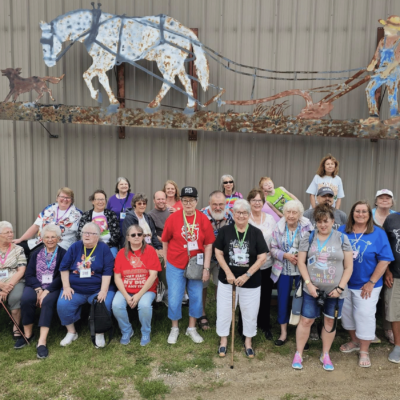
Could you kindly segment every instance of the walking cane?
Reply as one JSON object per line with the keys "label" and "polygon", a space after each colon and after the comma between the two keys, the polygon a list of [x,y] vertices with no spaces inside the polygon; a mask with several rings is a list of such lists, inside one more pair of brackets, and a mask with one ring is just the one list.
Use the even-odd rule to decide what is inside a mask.
{"label": "walking cane", "polygon": [[0,301],[0,302],[7,313],[11,319],[14,324],[17,328],[23,338],[24,338],[28,345],[30,345],[30,344],[23,332],[21,330],[19,326],[13,317],[9,312],[7,308],[3,302],[1,298]]}
{"label": "walking cane", "polygon": [[235,283],[233,283],[232,294],[232,334],[231,353],[231,367],[229,368],[233,369],[234,367],[234,345],[235,325],[235,313],[236,293],[236,287]]}

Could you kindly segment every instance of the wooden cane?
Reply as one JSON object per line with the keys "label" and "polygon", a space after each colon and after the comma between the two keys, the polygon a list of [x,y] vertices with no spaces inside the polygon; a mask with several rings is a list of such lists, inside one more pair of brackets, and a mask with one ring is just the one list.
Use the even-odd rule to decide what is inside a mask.
{"label": "wooden cane", "polygon": [[231,349],[231,367],[229,368],[233,369],[234,367],[234,346],[235,326],[235,313],[236,293],[236,287],[235,283],[233,283],[232,294],[232,330],[231,334],[232,338]]}
{"label": "wooden cane", "polygon": [[24,338],[28,345],[30,345],[30,344],[26,337],[15,320],[11,314],[9,312],[7,308],[3,302],[1,298],[0,301],[0,302],[7,313],[14,324],[17,328],[23,338]]}

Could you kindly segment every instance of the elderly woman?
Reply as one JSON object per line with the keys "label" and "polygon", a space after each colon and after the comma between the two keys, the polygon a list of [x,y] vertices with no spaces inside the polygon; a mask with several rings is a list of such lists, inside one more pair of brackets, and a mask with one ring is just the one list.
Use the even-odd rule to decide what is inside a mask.
{"label": "elderly woman", "polygon": [[[324,328],[321,335],[322,341],[322,353],[320,359],[323,365],[324,370],[333,371],[334,367],[329,356],[329,352],[336,333],[336,321],[341,318],[343,303],[347,293],[347,283],[352,275],[353,265],[352,250],[348,237],[334,229],[334,215],[332,207],[321,203],[314,210],[314,218],[316,222],[316,231],[305,234],[301,239],[298,257],[298,267],[304,282],[303,291],[303,301],[300,320],[296,332],[296,342],[297,348],[292,365],[293,369],[302,369],[302,353],[307,342],[312,324],[322,311],[324,318]],[[319,305],[317,300],[321,301],[323,292],[327,296],[322,306]]]}
{"label": "elderly woman", "polygon": [[175,213],[173,212],[179,211],[183,209],[182,202],[180,201],[179,190],[177,184],[172,180],[167,180],[165,183],[162,191],[166,194],[166,204],[168,209],[170,213]]}
{"label": "elderly woman", "polygon": [[218,336],[221,338],[218,353],[220,357],[225,357],[227,350],[227,343],[232,317],[232,285],[236,284],[236,304],[239,303],[243,322],[243,336],[245,336],[244,348],[247,358],[254,358],[254,351],[252,347],[252,339],[257,333],[257,318],[259,311],[262,275],[259,268],[266,263],[269,250],[261,231],[248,223],[251,212],[250,204],[246,200],[240,199],[235,202],[233,209],[234,224],[221,228],[215,242],[215,255],[220,266],[217,299],[217,322],[216,327]]}
{"label": "elderly woman", "polygon": [[345,300],[343,308],[342,327],[350,332],[351,341],[341,346],[340,351],[344,353],[359,351],[359,367],[370,367],[369,349],[370,343],[375,337],[376,322],[375,318],[376,306],[383,283],[382,277],[390,262],[394,260],[393,254],[386,233],[380,228],[374,227],[371,206],[365,201],[357,201],[352,208],[346,226],[340,226],[339,231],[344,233],[349,239],[352,247],[353,255],[353,273],[348,283],[349,293]]}
{"label": "elderly woman", "polygon": [[[2,221],[0,223],[0,299],[3,303],[7,302],[11,310],[11,313],[16,322],[19,324],[21,319],[21,309],[20,302],[25,285],[23,277],[25,273],[27,261],[22,247],[14,244],[13,241],[13,228],[10,222]],[[13,335],[14,339],[19,339],[21,336],[16,325],[13,326]]]}
{"label": "elderly woman", "polygon": [[262,184],[262,189],[266,198],[267,203],[272,205],[272,209],[277,213],[279,217],[283,217],[283,208],[285,203],[291,200],[299,200],[293,194],[288,191],[283,187],[275,188],[274,183],[271,178],[267,177],[263,177],[260,181],[260,187]]}
{"label": "elderly woman", "polygon": [[152,218],[147,214],[145,212],[147,206],[148,200],[146,195],[142,193],[137,193],[132,200],[132,210],[128,212],[124,221],[122,232],[122,241],[125,245],[126,241],[126,232],[129,227],[133,225],[138,225],[142,227],[144,235],[144,239],[146,243],[150,245],[156,249],[158,254],[162,256],[162,245],[158,238],[154,222]]}
{"label": "elderly woman", "polygon": [[120,229],[117,215],[113,211],[106,209],[107,198],[106,193],[102,190],[96,190],[89,198],[93,205],[93,209],[85,212],[82,216],[79,224],[78,233],[79,237],[81,237],[81,233],[83,226],[92,221],[98,225],[101,232],[100,239],[109,246],[111,252],[115,258],[118,252],[118,248],[120,239]]}
{"label": "elderly woman", "polygon": [[314,229],[311,223],[308,219],[303,217],[304,208],[301,202],[297,200],[291,200],[283,205],[283,213],[284,217],[278,222],[272,234],[271,251],[274,262],[272,268],[271,279],[277,284],[278,294],[278,322],[281,326],[281,333],[279,338],[275,342],[275,346],[281,346],[285,344],[287,340],[287,325],[289,321],[290,313],[290,296],[294,280],[297,287],[300,277],[300,273],[297,265],[298,261],[298,255],[300,242],[306,233]]}
{"label": "elderly woman", "polygon": [[[115,294],[115,287],[110,284],[113,272],[114,260],[113,256],[108,246],[100,240],[100,229],[97,224],[90,222],[85,225],[82,230],[82,240],[73,244],[67,252],[62,261],[60,266],[61,278],[63,287],[60,294],[57,305],[57,311],[61,321],[61,324],[67,328],[67,334],[64,339],[60,342],[60,346],[67,346],[78,338],[74,323],[80,319],[81,306],[86,303],[91,303],[96,296],[98,302],[104,302],[110,314],[112,302]],[[105,343],[104,334],[96,334],[95,342],[97,347],[104,347]]]}
{"label": "elderly woman", "polygon": [[226,198],[226,208],[231,209],[232,209],[235,202],[239,199],[243,199],[243,195],[239,192],[235,191],[235,185],[234,178],[230,175],[226,174],[221,177],[221,190],[224,194]]}
{"label": "elderly woman", "polygon": [[[76,208],[74,204],[74,192],[66,186],[58,190],[56,198],[56,202],[49,205],[40,213],[32,226],[18,239],[14,240],[14,244],[20,244],[24,249],[27,256],[29,256],[31,250],[42,244],[41,231],[46,225],[53,223],[59,226],[61,230],[61,239],[59,246],[67,250],[68,250],[71,245],[78,240],[77,233],[80,219],[82,215],[82,211]],[[38,234],[40,234],[38,236],[32,239],[30,239]]]}
{"label": "elderly woman", "polygon": [[[203,338],[197,333],[196,326],[197,319],[202,316],[202,302],[203,282],[209,280],[210,274],[210,263],[212,251],[212,244],[215,240],[214,232],[211,223],[205,215],[196,209],[197,201],[197,189],[193,187],[183,187],[181,193],[183,210],[173,213],[166,221],[162,237],[164,256],[166,263],[166,275],[168,287],[168,316],[172,323],[172,327],[168,339],[168,344],[175,344],[179,335],[178,321],[182,318],[182,300],[186,286],[190,298],[189,307],[189,326],[186,331],[186,335],[190,337],[195,343],[203,343]],[[202,280],[185,279],[184,272],[191,257],[197,257],[197,263],[203,266]]]}
{"label": "elderly woman", "polygon": [[132,199],[134,195],[131,191],[131,185],[128,179],[124,177],[119,177],[116,182],[115,193],[117,193],[109,198],[106,209],[112,211],[116,214],[119,221],[120,228],[120,232],[122,232],[122,227],[126,214],[129,209]]}
{"label": "elderly woman", "polygon": [[152,304],[156,296],[158,280],[157,274],[161,269],[161,265],[156,252],[152,247],[147,245],[143,235],[143,228],[138,225],[132,225],[127,230],[126,241],[125,248],[120,250],[115,261],[114,273],[115,283],[119,291],[115,295],[112,305],[113,314],[117,320],[122,333],[121,344],[125,345],[129,344],[134,332],[129,320],[127,309],[127,305],[132,309],[137,306],[142,335],[140,345],[145,347],[150,341],[152,313]]}
{"label": "elderly woman", "polygon": [[[48,358],[47,338],[52,320],[53,314],[62,285],[59,268],[66,251],[57,245],[61,239],[61,228],[53,223],[45,226],[41,232],[41,236],[44,246],[32,253],[30,258],[25,276],[25,286],[21,301],[22,323],[25,335],[30,343],[34,337],[33,330],[33,326],[37,306],[41,308],[39,320],[40,334],[37,347],[37,358]],[[19,338],[15,344],[14,348],[19,349],[25,346],[26,342],[24,338]]]}

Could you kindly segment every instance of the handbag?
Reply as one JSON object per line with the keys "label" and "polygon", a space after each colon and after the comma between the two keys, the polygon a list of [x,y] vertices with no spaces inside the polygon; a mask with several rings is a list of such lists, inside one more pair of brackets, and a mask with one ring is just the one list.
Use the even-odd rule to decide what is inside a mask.
{"label": "handbag", "polygon": [[97,334],[109,332],[109,338],[108,345],[113,337],[114,330],[112,318],[107,309],[104,301],[102,302],[97,302],[97,295],[93,300],[91,304],[89,319],[89,325],[92,342],[96,347],[95,339],[95,335]]}
{"label": "handbag", "polygon": [[289,324],[297,326],[300,320],[300,316],[303,302],[303,283],[302,279],[300,279],[293,296],[292,306]]}
{"label": "handbag", "polygon": [[[203,265],[197,264],[197,256],[191,257],[190,256],[190,252],[188,244],[187,247],[189,261],[184,271],[184,276],[186,279],[197,280],[202,280],[203,274]],[[184,220],[185,238],[188,243],[188,239],[186,222]]]}

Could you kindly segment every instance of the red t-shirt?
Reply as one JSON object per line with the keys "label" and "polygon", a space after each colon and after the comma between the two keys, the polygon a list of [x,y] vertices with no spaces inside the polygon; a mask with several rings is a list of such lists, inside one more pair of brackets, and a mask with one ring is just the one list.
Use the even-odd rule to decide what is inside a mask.
{"label": "red t-shirt", "polygon": [[[168,242],[167,260],[174,266],[180,269],[184,269],[188,263],[187,240],[186,242],[184,225],[183,210],[174,213],[166,220],[162,236],[162,242]],[[195,216],[186,217],[188,225],[188,241],[193,242],[197,241],[198,249],[189,251],[191,258],[199,253],[204,253],[204,246],[211,244],[215,241],[215,235],[211,224],[207,216],[198,210],[196,210],[196,215],[195,226],[193,226],[194,218]],[[191,232],[193,228],[193,235]]]}
{"label": "red t-shirt", "polygon": [[[125,258],[125,248],[119,251],[115,260],[114,272],[120,274],[126,291],[131,294],[137,294],[142,288],[150,275],[149,270],[161,271],[161,265],[157,254],[155,250],[152,246],[147,245],[143,254],[142,254],[140,250],[134,252],[129,251],[128,255],[129,261]],[[158,277],[149,291],[156,293],[158,281]]]}

